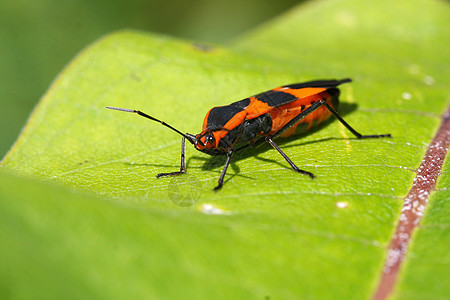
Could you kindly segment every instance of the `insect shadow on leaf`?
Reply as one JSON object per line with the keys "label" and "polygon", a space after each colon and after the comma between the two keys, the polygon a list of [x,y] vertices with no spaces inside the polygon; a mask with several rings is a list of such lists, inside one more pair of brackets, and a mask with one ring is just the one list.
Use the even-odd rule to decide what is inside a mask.
{"label": "insect shadow on leaf", "polygon": [[[188,133],[184,133],[167,123],[138,110],[113,107],[106,107],[115,110],[134,113],[161,124],[182,136],[181,147],[181,162],[179,171],[158,174],[156,178],[179,175],[186,173],[185,145],[186,140],[193,145],[195,149],[212,156],[217,156],[221,155],[226,157],[215,191],[222,188],[227,170],[230,164],[236,175],[240,170],[235,163],[234,153],[243,152],[239,159],[247,157],[249,152],[244,150],[249,147],[254,148],[264,143],[269,144],[279,153],[295,172],[314,178],[314,174],[308,171],[300,169],[283,151],[277,144],[279,137],[287,137],[303,133],[327,120],[333,116],[353,134],[357,139],[365,139],[391,137],[391,134],[378,134],[364,135],[355,130],[351,125],[347,123],[337,111],[339,103],[340,92],[338,86],[353,80],[347,78],[340,80],[320,80],[286,85],[237,101],[225,106],[217,106],[209,110],[204,120],[202,131],[196,135]],[[265,148],[260,148],[251,154],[257,156]],[[206,168],[212,166],[216,159],[206,163]],[[341,112],[348,113],[350,107],[346,106]]]}

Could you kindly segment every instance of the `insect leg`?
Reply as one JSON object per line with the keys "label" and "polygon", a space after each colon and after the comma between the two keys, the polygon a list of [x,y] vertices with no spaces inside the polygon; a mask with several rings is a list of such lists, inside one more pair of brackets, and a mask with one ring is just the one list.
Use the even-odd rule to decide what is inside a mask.
{"label": "insect leg", "polygon": [[155,177],[159,178],[165,176],[171,176],[178,175],[186,173],[185,156],[185,138],[183,135],[182,139],[181,148],[181,162],[180,171],[176,172],[166,173],[160,173]]}
{"label": "insect leg", "polygon": [[288,162],[293,169],[295,171],[299,173],[304,174],[309,176],[313,179],[314,178],[314,174],[311,173],[300,169],[295,165],[292,161],[278,146],[272,139],[271,137],[266,137],[265,140],[266,141],[274,148],[278,151],[283,158]]}
{"label": "insect leg", "polygon": [[363,135],[358,132],[349,125],[328,103],[324,101],[319,101],[325,105],[330,112],[350,131],[358,138],[362,139],[363,138],[374,138],[391,137],[391,134],[387,134],[367,135]]}
{"label": "insect leg", "polygon": [[322,106],[325,106],[342,124],[358,138],[362,139],[365,138],[374,138],[391,137],[391,134],[366,135],[361,134],[354,129],[325,101],[321,100],[316,102],[295,117],[290,121],[282,128],[277,132],[271,136],[272,139],[278,137],[288,129],[305,117],[316,110]]}
{"label": "insect leg", "polygon": [[226,162],[218,181],[218,185],[214,188],[214,191],[221,189],[224,183],[224,178],[228,167],[230,163],[231,158],[234,152],[233,148],[231,148],[228,150]]}

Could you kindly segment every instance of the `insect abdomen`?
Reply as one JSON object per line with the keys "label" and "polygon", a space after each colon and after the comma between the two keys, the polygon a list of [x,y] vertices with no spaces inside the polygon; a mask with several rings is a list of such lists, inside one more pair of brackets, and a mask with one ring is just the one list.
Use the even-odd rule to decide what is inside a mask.
{"label": "insect abdomen", "polygon": [[[272,127],[269,133],[271,135],[277,132],[290,121],[317,101],[324,100],[335,109],[337,109],[338,103],[339,90],[336,88],[331,88],[325,91],[290,103],[276,108],[269,112],[272,118]],[[307,115],[302,119],[284,132],[280,137],[285,137],[306,132],[312,127],[317,125],[328,119],[331,115],[331,113],[326,107],[322,106],[313,112]]]}

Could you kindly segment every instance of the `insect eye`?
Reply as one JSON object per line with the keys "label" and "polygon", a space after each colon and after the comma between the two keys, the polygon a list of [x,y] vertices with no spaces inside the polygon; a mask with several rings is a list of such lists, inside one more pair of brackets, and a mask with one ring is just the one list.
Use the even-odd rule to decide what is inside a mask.
{"label": "insect eye", "polygon": [[208,144],[214,144],[215,142],[214,136],[211,134],[207,134],[205,137],[205,142]]}

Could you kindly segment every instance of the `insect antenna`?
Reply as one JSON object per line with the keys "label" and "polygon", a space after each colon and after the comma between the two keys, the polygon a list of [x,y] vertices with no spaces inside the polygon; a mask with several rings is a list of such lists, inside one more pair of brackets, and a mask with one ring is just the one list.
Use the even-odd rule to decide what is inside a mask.
{"label": "insect antenna", "polygon": [[185,138],[191,143],[194,144],[195,142],[195,136],[191,134],[187,133],[183,133],[177,129],[168,124],[145,113],[138,110],[137,110],[122,108],[107,106],[106,108],[108,109],[126,112],[135,113],[141,116],[159,123],[163,125],[176,132]]}

